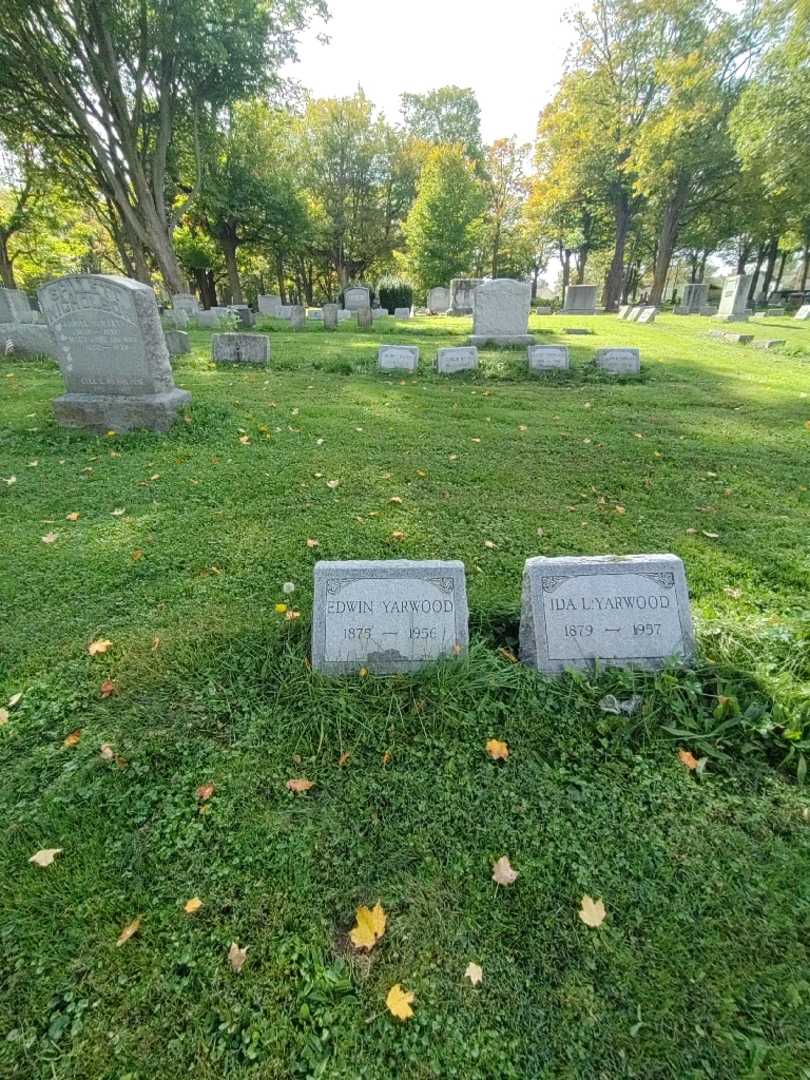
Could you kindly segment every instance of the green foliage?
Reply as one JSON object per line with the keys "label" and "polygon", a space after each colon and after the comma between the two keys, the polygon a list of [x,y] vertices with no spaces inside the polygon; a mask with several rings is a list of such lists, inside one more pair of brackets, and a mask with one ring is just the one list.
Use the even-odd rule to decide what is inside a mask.
{"label": "green foliage", "polygon": [[395,307],[413,307],[413,287],[407,279],[389,276],[379,280],[377,284],[377,294],[380,306],[388,310],[389,314],[393,314]]}
{"label": "green foliage", "polygon": [[483,147],[480,128],[480,109],[473,89],[445,86],[422,94],[404,92],[401,96],[401,110],[406,129],[416,139],[436,145],[454,144],[463,147],[465,155],[473,161],[481,162],[483,158]]}

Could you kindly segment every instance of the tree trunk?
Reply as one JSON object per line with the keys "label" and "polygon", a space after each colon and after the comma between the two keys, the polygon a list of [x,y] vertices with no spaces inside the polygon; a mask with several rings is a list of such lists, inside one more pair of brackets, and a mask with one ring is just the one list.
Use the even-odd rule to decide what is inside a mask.
{"label": "tree trunk", "polygon": [[8,253],[8,237],[4,235],[0,235],[0,278],[4,287],[11,289],[16,288],[13,266],[13,262]]}
{"label": "tree trunk", "polygon": [[649,299],[651,305],[660,305],[662,299],[681,222],[681,218],[688,194],[688,178],[680,176],[665,208],[657,244],[653,284]]}
{"label": "tree trunk", "polygon": [[782,251],[781,257],[774,285],[774,291],[778,291],[781,283],[788,254],[786,251]]}
{"label": "tree trunk", "polygon": [[285,306],[287,305],[284,265],[284,258],[281,253],[277,253],[275,257],[277,282],[281,304]]}
{"label": "tree trunk", "polygon": [[749,259],[753,245],[749,241],[744,240],[741,247],[738,251],[736,274],[741,275],[745,273],[745,267]]}
{"label": "tree trunk", "polygon": [[618,197],[615,210],[616,236],[614,251],[609,271],[605,283],[603,295],[603,305],[606,312],[617,310],[620,299],[623,293],[624,281],[624,252],[631,222],[631,211],[629,198],[626,192],[622,189]]}
{"label": "tree trunk", "polygon": [[498,266],[500,239],[500,223],[496,224],[493,240],[493,246],[491,266],[491,277],[494,279],[498,277]]}
{"label": "tree trunk", "polygon": [[810,275],[810,244],[807,244],[804,248],[800,290],[804,291],[807,287],[808,276]]}
{"label": "tree trunk", "polygon": [[767,258],[766,269],[763,282],[762,295],[763,299],[767,300],[773,278],[778,251],[778,238],[772,238],[769,244]]}
{"label": "tree trunk", "polygon": [[229,226],[222,231],[219,240],[225,261],[231,298],[231,302],[238,304],[243,303],[243,296],[236,258],[238,242],[235,235],[235,230]]}
{"label": "tree trunk", "polygon": [[[748,299],[749,303],[753,302],[756,292],[760,273],[767,249],[767,245],[761,245],[758,251],[755,269],[749,290]],[[741,272],[738,268],[738,273],[744,273],[744,267]]]}
{"label": "tree trunk", "polygon": [[570,261],[571,253],[569,249],[564,249],[561,260],[562,264],[562,277],[563,297],[570,283]]}

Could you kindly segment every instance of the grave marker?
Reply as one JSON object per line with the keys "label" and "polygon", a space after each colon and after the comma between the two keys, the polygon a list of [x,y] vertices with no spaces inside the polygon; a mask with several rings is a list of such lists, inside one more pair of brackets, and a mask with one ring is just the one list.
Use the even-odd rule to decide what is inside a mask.
{"label": "grave marker", "polygon": [[258,310],[261,315],[275,316],[281,304],[281,297],[273,294],[262,294],[258,296]]}
{"label": "grave marker", "polygon": [[492,345],[529,345],[534,343],[534,337],[527,332],[531,301],[531,288],[529,284],[510,279],[503,278],[488,281],[478,286],[475,293],[473,334],[469,344],[477,346]]}
{"label": "grave marker", "polygon": [[213,334],[212,341],[212,358],[216,363],[251,364],[267,365],[270,347],[268,338],[261,334],[234,333]]}
{"label": "grave marker", "polygon": [[447,313],[453,315],[468,315],[473,313],[474,305],[474,293],[478,286],[482,283],[483,279],[471,278],[457,278],[450,281],[450,301]]}
{"label": "grave marker", "polygon": [[322,309],[322,319],[324,329],[329,331],[337,329],[338,319],[338,305],[335,303],[326,303]]}
{"label": "grave marker", "polygon": [[596,357],[596,366],[609,374],[640,374],[640,354],[638,348],[618,347],[610,347],[597,350]]}
{"label": "grave marker", "polygon": [[566,287],[563,313],[570,314],[595,315],[596,311],[597,285],[577,285]]}
{"label": "grave marker", "polygon": [[396,307],[394,310],[394,317],[399,320],[407,320],[411,318],[411,309],[408,307]]}
{"label": "grave marker", "polygon": [[805,304],[798,309],[794,317],[797,320],[804,321],[810,319],[810,304]]}
{"label": "grave marker", "polygon": [[564,346],[535,345],[528,347],[528,366],[530,371],[539,372],[556,369],[565,370],[569,369],[570,365],[569,348]]}
{"label": "grave marker", "polygon": [[427,305],[428,309],[431,314],[441,314],[445,313],[450,305],[450,290],[443,286],[438,286],[431,289],[428,294],[427,301]]}
{"label": "grave marker", "polygon": [[388,345],[378,347],[378,370],[397,370],[416,371],[419,359],[419,350],[417,346]]}
{"label": "grave marker", "polygon": [[32,309],[27,294],[20,290],[5,288],[0,288],[0,324],[12,323],[25,324],[37,323],[37,313]]}
{"label": "grave marker", "polygon": [[675,313],[684,315],[693,314],[700,314],[706,305],[708,290],[708,285],[703,283],[690,283],[685,285],[681,302],[675,310]]}
{"label": "grave marker", "polygon": [[369,288],[359,286],[346,289],[344,293],[344,309],[351,311],[356,311],[363,308],[371,308]]}
{"label": "grave marker", "polygon": [[437,369],[439,373],[449,374],[461,371],[478,369],[478,349],[472,345],[471,346],[457,347],[440,348],[437,353]]}
{"label": "grave marker", "polygon": [[742,274],[725,279],[717,315],[715,316],[718,320],[729,321],[747,321],[748,317],[746,306],[752,275]]}
{"label": "grave marker", "polygon": [[166,329],[164,332],[167,348],[170,356],[176,356],[191,353],[189,334],[185,331],[174,329]]}
{"label": "grave marker", "polygon": [[306,320],[306,311],[303,305],[291,305],[289,308],[289,320],[291,329],[295,330],[299,330],[304,327]]}

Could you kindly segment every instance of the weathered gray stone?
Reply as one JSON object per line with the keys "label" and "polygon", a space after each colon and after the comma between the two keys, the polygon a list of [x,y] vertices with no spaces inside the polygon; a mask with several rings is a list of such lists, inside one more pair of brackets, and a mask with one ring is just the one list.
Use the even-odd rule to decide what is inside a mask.
{"label": "weathered gray stone", "polygon": [[566,346],[533,345],[528,348],[528,365],[530,371],[540,372],[555,369],[567,370],[570,366],[569,350]]}
{"label": "weathered gray stone", "polygon": [[221,326],[222,320],[225,315],[224,309],[218,308],[198,311],[194,316],[192,316],[197,326],[204,329],[217,329]]}
{"label": "weathered gray stone", "polygon": [[338,309],[338,323],[343,322],[350,321],[353,317],[353,313],[344,309]]}
{"label": "weathered gray stone", "polygon": [[49,327],[43,323],[9,323],[0,325],[0,355],[9,358],[25,358],[40,355],[44,355],[54,359],[58,359],[58,354],[54,338]]}
{"label": "weathered gray stone", "polygon": [[372,327],[373,321],[372,311],[370,307],[366,306],[366,307],[357,308],[355,312],[358,329],[368,329]]}
{"label": "weathered gray stone", "polygon": [[346,289],[344,293],[344,306],[345,310],[354,311],[365,308],[371,308],[369,288],[359,286]]}
{"label": "weathered gray stone", "polygon": [[319,562],[315,564],[312,639],[312,667],[328,675],[358,674],[361,668],[372,674],[411,673],[438,659],[459,657],[468,649],[468,614],[464,566],[460,561],[410,560],[372,561],[356,560],[349,561]]}
{"label": "weathered gray stone", "polygon": [[168,430],[176,419],[177,409],[191,401],[191,394],[175,387],[154,292],[148,285],[125,278],[102,275],[78,275],[57,280],[39,288],[40,304],[55,340],[59,362],[67,392],[53,402],[57,422],[64,426],[83,426],[99,431],[115,430],[121,433],[141,426],[158,431]]}
{"label": "weathered gray stone", "polygon": [[269,350],[269,341],[267,337],[261,334],[235,333],[213,334],[212,341],[212,359],[218,363],[234,363],[266,365],[268,360]]}
{"label": "weathered gray stone", "polygon": [[582,285],[568,286],[565,293],[563,313],[570,314],[592,315],[596,313],[597,285]]}
{"label": "weathered gray stone", "polygon": [[483,346],[488,344],[497,345],[529,345],[534,343],[534,337],[528,334],[528,323],[531,301],[531,289],[530,284],[504,278],[484,282],[476,288],[474,298],[474,317],[473,334],[470,340],[470,345]]}
{"label": "weathered gray stone", "polygon": [[694,653],[694,637],[683,561],[671,553],[651,555],[536,558],[525,560],[520,631],[520,658],[524,663],[550,674],[559,674],[569,668],[589,671],[599,664],[625,668],[658,669],[672,660],[689,661]]}
{"label": "weathered gray stone", "polygon": [[754,348],[764,350],[768,350],[782,346],[786,344],[785,339],[757,339],[752,342]]}
{"label": "weathered gray stone", "polygon": [[614,347],[598,349],[596,355],[596,364],[599,369],[611,374],[638,374],[640,370],[640,354],[638,348]]}
{"label": "weathered gray stone", "polygon": [[747,345],[753,341],[754,335],[738,333],[723,333],[722,337],[725,342],[733,344],[740,344]]}
{"label": "weathered gray stone", "polygon": [[376,320],[380,318],[385,317],[389,314],[386,308],[377,307],[372,309],[372,319]]}
{"label": "weathered gray stone", "polygon": [[306,319],[314,321],[318,321],[322,320],[323,316],[322,308],[306,308]]}
{"label": "weathered gray stone", "polygon": [[631,305],[623,304],[618,307],[617,317],[622,320],[625,320],[631,310]]}
{"label": "weathered gray stone", "polygon": [[199,302],[194,296],[188,293],[174,295],[172,298],[172,307],[178,311],[184,311],[190,315],[197,315],[201,310]]}
{"label": "weathered gray stone", "polygon": [[563,328],[563,333],[567,335],[578,336],[583,336],[592,335],[595,331],[585,328]]}
{"label": "weathered gray stone", "polygon": [[260,314],[265,315],[274,316],[281,305],[281,297],[273,294],[262,294],[257,297],[258,310]]}
{"label": "weathered gray stone", "polygon": [[408,307],[396,307],[394,310],[394,317],[399,320],[407,320],[411,318],[411,309]]}
{"label": "weathered gray stone", "polygon": [[293,307],[293,305],[279,305],[272,311],[272,317],[279,318],[288,321],[290,320]]}
{"label": "weathered gray stone", "polygon": [[395,370],[416,371],[419,360],[419,350],[418,346],[402,345],[387,345],[378,347],[378,370]]}
{"label": "weathered gray stone", "polygon": [[36,312],[32,309],[27,294],[20,290],[4,288],[0,288],[0,324],[11,323],[20,323],[27,324],[36,322]]}
{"label": "weathered gray stone", "polygon": [[633,322],[638,321],[639,318],[643,309],[643,307],[639,305],[636,305],[631,307],[626,317],[626,321]]}
{"label": "weathered gray stone", "polygon": [[684,286],[681,302],[675,310],[675,313],[684,315],[695,314],[700,314],[706,305],[708,290],[708,285],[703,283],[689,283]]}
{"label": "weathered gray stone", "polygon": [[450,290],[443,286],[437,286],[429,290],[427,301],[427,305],[428,309],[431,314],[441,314],[445,313],[450,305]]}
{"label": "weathered gray stone", "polygon": [[338,319],[338,306],[334,303],[328,303],[323,306],[322,313],[322,318],[324,329],[329,331],[337,329]]}
{"label": "weathered gray stone", "polygon": [[725,279],[716,319],[726,321],[746,321],[748,317],[746,307],[748,294],[751,282],[751,275],[742,274]]}
{"label": "weathered gray stone", "polygon": [[190,341],[189,334],[185,331],[173,329],[166,329],[164,332],[167,348],[170,356],[176,356],[190,353]]}
{"label": "weathered gray stone", "polygon": [[186,330],[190,321],[190,317],[187,311],[180,309],[167,309],[162,313],[161,318],[163,324],[167,329]]}
{"label": "weathered gray stone", "polygon": [[478,369],[478,349],[473,346],[464,346],[462,347],[454,347],[440,348],[437,353],[436,365],[438,373],[447,374],[469,370]]}
{"label": "weathered gray stone", "polygon": [[546,305],[542,305],[537,307],[533,309],[534,313],[539,316],[547,316],[552,314],[553,310],[551,306]]}
{"label": "weathered gray stone", "polygon": [[430,313],[428,307],[417,307],[413,309],[413,314],[416,316],[428,316]]}
{"label": "weathered gray stone", "polygon": [[659,309],[654,306],[646,306],[641,308],[640,312],[636,321],[640,323],[650,324],[654,322]]}
{"label": "weathered gray stone", "polygon": [[478,286],[482,283],[483,279],[471,278],[457,278],[450,281],[450,301],[447,313],[453,315],[468,315],[473,313],[474,307],[474,293]]}
{"label": "weathered gray stone", "polygon": [[304,327],[306,320],[306,311],[303,305],[290,305],[289,315],[290,327],[294,330],[299,330]]}
{"label": "weathered gray stone", "polygon": [[228,306],[228,311],[236,315],[239,320],[239,325],[243,328],[249,328],[255,325],[255,315],[247,304],[233,304]]}
{"label": "weathered gray stone", "polygon": [[805,304],[798,309],[794,317],[797,320],[804,321],[810,319],[810,304]]}

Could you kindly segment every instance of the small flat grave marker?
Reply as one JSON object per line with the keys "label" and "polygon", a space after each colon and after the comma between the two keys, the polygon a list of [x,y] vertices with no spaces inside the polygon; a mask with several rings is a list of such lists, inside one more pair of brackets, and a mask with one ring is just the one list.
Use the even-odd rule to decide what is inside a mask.
{"label": "small flat grave marker", "polygon": [[477,369],[479,365],[477,348],[473,346],[456,347],[440,348],[437,354],[437,369],[439,373],[449,374],[461,371]]}
{"label": "small flat grave marker", "polygon": [[618,348],[603,348],[596,351],[596,366],[609,374],[638,374],[640,370],[640,354],[638,348]]}
{"label": "small flat grave marker", "polygon": [[671,554],[652,555],[537,558],[527,559],[524,569],[520,637],[520,657],[523,662],[549,674],[558,674],[569,668],[591,671],[598,662],[615,667],[657,669],[672,659],[689,660],[694,652],[694,637],[683,561]]}
{"label": "small flat grave marker", "polygon": [[267,365],[269,349],[269,339],[262,334],[234,333],[213,334],[212,341],[212,359],[218,363],[250,364]]}
{"label": "small flat grave marker", "polygon": [[419,357],[419,350],[417,346],[390,345],[378,347],[378,370],[398,370],[415,371],[418,365]]}
{"label": "small flat grave marker", "polygon": [[410,673],[441,657],[453,657],[465,654],[468,644],[468,614],[464,567],[462,561],[410,560],[372,561],[321,561],[315,565],[312,646],[312,668],[330,675],[355,674],[362,668],[373,674]]}
{"label": "small flat grave marker", "polygon": [[528,365],[530,371],[544,371],[554,369],[568,370],[570,366],[569,347],[561,346],[535,345],[528,348]]}

